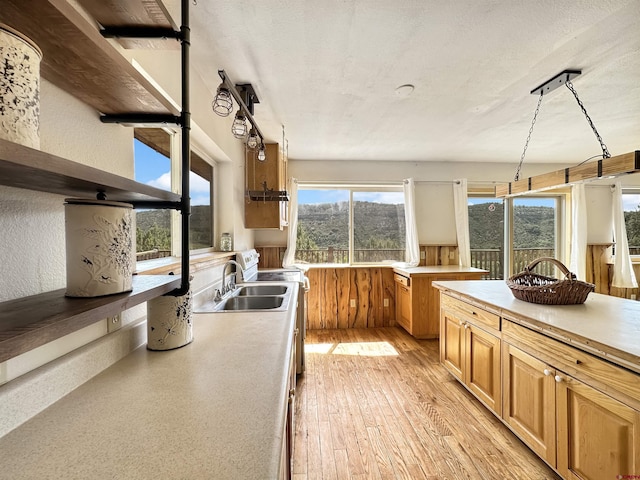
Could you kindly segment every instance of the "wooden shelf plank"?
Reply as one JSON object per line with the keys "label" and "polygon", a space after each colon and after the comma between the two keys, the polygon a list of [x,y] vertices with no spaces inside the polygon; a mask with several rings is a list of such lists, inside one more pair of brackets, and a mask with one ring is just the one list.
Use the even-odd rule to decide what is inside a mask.
{"label": "wooden shelf plank", "polygon": [[95,198],[99,191],[105,192],[108,200],[129,202],[134,201],[180,201],[180,195],[136,182],[130,179],[113,174],[34,149],[0,139],[0,184],[14,187],[84,198]]}
{"label": "wooden shelf plank", "polygon": [[[168,28],[178,31],[179,28],[172,19],[162,1],[158,0],[79,0],[79,4],[97,21],[103,26],[132,27],[139,27],[148,26]],[[180,43],[174,39],[119,39],[118,41],[123,47],[133,49],[169,49],[174,50],[180,48]]]}
{"label": "wooden shelf plank", "polygon": [[65,0],[3,0],[0,12],[0,23],[5,23],[32,39],[42,51],[41,76],[104,114],[140,113],[179,114],[178,109],[141,73],[130,63],[105,39],[100,35],[98,23],[91,23]]}
{"label": "wooden shelf plank", "polygon": [[62,289],[0,303],[0,362],[2,362],[92,324],[98,321],[178,288],[180,284],[180,276],[170,275],[134,275],[132,292],[93,298],[68,298],[64,296],[65,289]]}

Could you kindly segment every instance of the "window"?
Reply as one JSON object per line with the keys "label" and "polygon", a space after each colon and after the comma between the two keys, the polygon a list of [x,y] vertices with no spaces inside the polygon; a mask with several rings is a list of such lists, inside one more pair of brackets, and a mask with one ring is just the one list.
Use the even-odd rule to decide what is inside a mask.
{"label": "window", "polygon": [[630,254],[633,255],[640,255],[640,190],[629,190],[625,189],[622,194],[625,223]]}
{"label": "window", "polygon": [[[136,209],[136,249],[138,260],[171,256],[171,211],[162,209],[154,210]],[[134,177],[136,181],[166,190],[171,190],[171,159],[166,155],[152,148],[136,138],[134,142],[134,164],[135,172]]]}
{"label": "window", "polygon": [[468,212],[471,262],[471,266],[487,270],[491,272],[485,277],[489,279],[504,279],[504,207],[503,200],[499,198],[486,197],[469,195],[468,200]]}
{"label": "window", "polygon": [[[504,279],[515,273],[520,272],[535,259],[542,257],[552,257],[563,261],[564,217],[563,209],[566,204],[564,195],[517,197],[503,200],[479,193],[469,195],[468,204],[469,229],[471,258],[471,266],[489,271],[486,279]],[[558,278],[563,276],[553,264],[543,263],[536,267],[536,273]]]}
{"label": "window", "polygon": [[[162,129],[145,129],[135,128],[134,149],[135,180],[165,190],[172,190],[172,169],[178,168],[178,158],[173,159],[171,155],[173,135]],[[193,151],[191,157],[190,187],[191,205],[190,230],[190,250],[213,247],[213,215],[212,203],[213,167]],[[171,210],[136,210],[137,234],[137,260],[165,257],[172,255],[172,243],[173,231],[179,223],[179,212]]]}
{"label": "window", "polygon": [[356,187],[340,188],[314,188],[301,185],[298,192],[298,224],[296,254],[296,261],[308,263],[359,264],[388,263],[405,260],[405,236],[404,195],[401,187],[393,188],[360,188]]}
{"label": "window", "polygon": [[190,180],[191,202],[190,237],[190,249],[192,250],[213,247],[212,183],[213,178],[212,171],[212,167],[199,156],[193,152],[191,154],[191,175]]}
{"label": "window", "polygon": [[[562,261],[560,226],[562,198],[557,196],[516,197],[511,200],[512,210],[511,223],[511,273],[517,273],[523,271],[526,266],[534,260],[540,257],[549,257],[556,258]],[[557,272],[554,265],[547,263],[537,266],[535,271],[540,274],[555,277],[563,277],[562,273]]]}

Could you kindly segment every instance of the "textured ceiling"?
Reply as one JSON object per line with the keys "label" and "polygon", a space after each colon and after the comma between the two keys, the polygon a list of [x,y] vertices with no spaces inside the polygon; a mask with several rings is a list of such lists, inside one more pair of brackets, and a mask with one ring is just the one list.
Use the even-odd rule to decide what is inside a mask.
{"label": "textured ceiling", "polygon": [[[284,124],[291,159],[519,162],[538,97],[528,92],[565,69],[580,69],[583,73],[572,82],[612,155],[640,149],[640,34],[636,25],[640,14],[640,0],[514,0],[498,1],[476,0],[259,0],[198,1],[191,7],[192,61],[214,93],[219,83],[218,69],[224,69],[235,83],[252,83],[259,97],[254,117],[269,140],[280,141]],[[527,162],[579,162],[602,151],[572,94],[564,87],[545,95],[527,154]],[[398,96],[396,87],[413,83],[415,91],[407,97]]]}

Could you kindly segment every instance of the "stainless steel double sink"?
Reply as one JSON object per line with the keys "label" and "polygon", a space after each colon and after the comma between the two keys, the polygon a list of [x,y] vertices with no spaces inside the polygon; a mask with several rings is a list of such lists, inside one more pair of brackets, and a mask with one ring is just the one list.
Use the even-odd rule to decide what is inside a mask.
{"label": "stainless steel double sink", "polygon": [[218,302],[209,302],[196,309],[196,312],[218,312],[241,311],[268,310],[287,310],[290,297],[290,287],[286,285],[268,285],[260,284],[258,285],[241,285],[229,295],[224,297]]}

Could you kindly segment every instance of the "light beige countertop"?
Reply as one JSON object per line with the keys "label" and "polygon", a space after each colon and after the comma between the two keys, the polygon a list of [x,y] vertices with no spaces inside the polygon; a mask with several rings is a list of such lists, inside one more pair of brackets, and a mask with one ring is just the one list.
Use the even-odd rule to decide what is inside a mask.
{"label": "light beige countertop", "polygon": [[296,308],[294,295],[292,308],[285,312],[247,312],[193,314],[194,342],[184,347],[170,351],[154,352],[141,347],[0,439],[0,478],[5,479],[218,479],[276,479],[278,474],[288,395],[287,384]]}
{"label": "light beige countertop", "polygon": [[580,305],[542,305],[525,302],[515,298],[503,280],[479,281],[440,281],[433,283],[435,287],[452,295],[475,304],[514,322],[533,329],[558,340],[640,373],[640,302],[594,293],[590,293],[585,303]]}
{"label": "light beige countertop", "polygon": [[434,266],[423,266],[403,268],[394,267],[394,271],[401,274],[406,275],[437,274],[453,274],[476,273],[480,274],[484,273],[488,273],[488,271],[472,267],[462,267],[458,265],[436,265]]}

